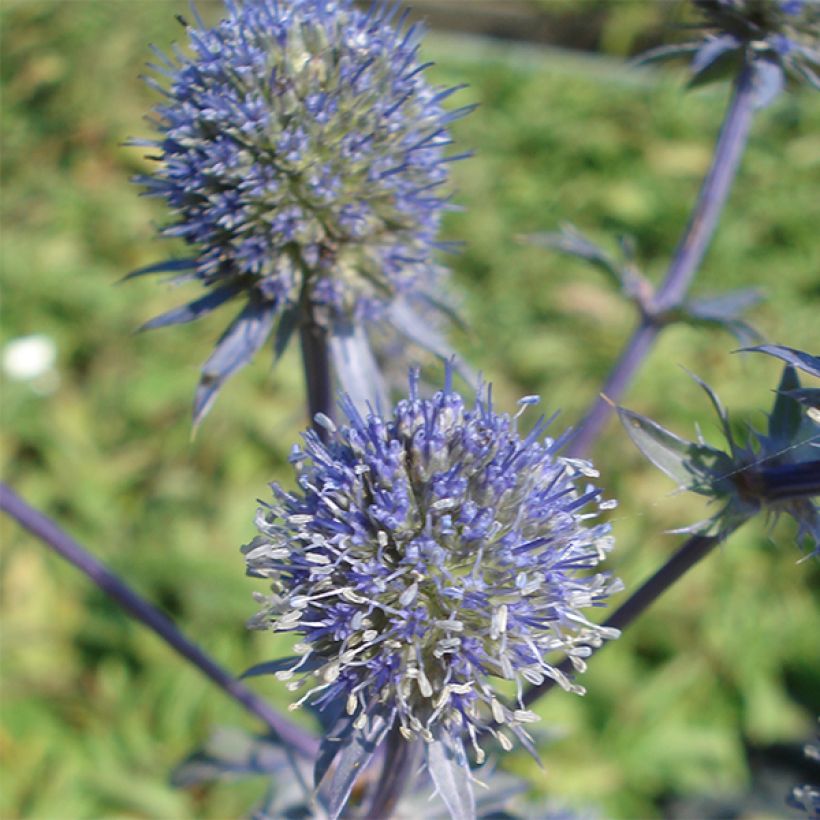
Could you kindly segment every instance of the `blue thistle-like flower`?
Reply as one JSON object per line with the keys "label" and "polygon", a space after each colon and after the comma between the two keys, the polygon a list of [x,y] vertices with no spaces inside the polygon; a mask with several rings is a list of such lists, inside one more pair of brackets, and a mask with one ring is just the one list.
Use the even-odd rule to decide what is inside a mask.
{"label": "blue thistle-like flower", "polygon": [[820,0],[693,0],[707,34],[704,40],[661,47],[647,53],[642,59],[646,61],[661,60],[682,55],[691,55],[692,84],[699,84],[737,73],[742,64],[752,65],[756,70],[757,106],[763,107],[771,102],[783,87],[785,74],[820,90],[820,79],[815,71],[820,62]]}
{"label": "blue thistle-like flower", "polygon": [[[517,419],[535,397],[522,399],[516,416],[496,413],[489,388],[481,390],[472,408],[452,388],[450,369],[444,388],[429,399],[418,395],[418,372],[411,374],[409,398],[398,402],[391,417],[362,416],[347,396],[340,402],[349,422],[341,428],[320,417],[329,434],[327,444],[312,430],[292,455],[299,488],[293,493],[273,484],[274,502],[261,508],[256,522],[261,534],[244,548],[249,574],[272,580],[272,593],[251,626],[299,634],[295,657],[268,667],[294,691],[308,686],[299,703],[309,700],[320,707],[342,702],[353,729],[365,732],[372,717],[379,714],[385,728],[395,723],[406,740],[422,737],[429,745],[443,734],[459,744],[468,735],[481,762],[478,731],[487,728],[507,750],[512,745],[508,730],[532,750],[524,725],[537,718],[522,705],[523,685],[553,678],[567,691],[584,692],[554,666],[552,653],[565,653],[580,672],[593,648],[619,633],[590,622],[583,611],[603,603],[621,584],[604,573],[590,573],[613,546],[607,523],[589,524],[598,509],[613,508],[586,479],[598,475],[588,463],[556,456],[564,441],[541,437],[546,425],[542,418],[527,436],[518,435]],[[518,696],[510,706],[496,689],[495,679],[512,681]]]}
{"label": "blue thistle-like flower", "polygon": [[149,328],[194,320],[233,299],[244,297],[248,301],[205,367],[195,415],[200,416],[226,378],[248,361],[270,335],[278,316],[282,318],[276,345],[278,353],[310,306],[312,320],[351,336],[351,322],[393,320],[393,304],[401,304],[402,315],[393,321],[401,332],[414,323],[406,315],[406,303],[439,304],[442,272],[435,259],[440,218],[449,201],[443,189],[448,178],[448,123],[471,108],[447,112],[441,104],[455,89],[434,89],[422,76],[429,63],[419,62],[418,27],[392,23],[397,6],[376,2],[368,13],[357,9],[350,0],[226,0],[227,16],[214,28],[187,26],[191,56],[179,49],[154,68],[168,79],[148,82],[167,98],[156,110],[159,139],[137,142],[155,148],[160,165],[152,175],[137,178],[149,195],[166,200],[175,215],[162,234],[180,238],[192,248],[192,257],[151,266],[132,275],[183,270],[180,280],[199,279],[209,294],[146,323]]}

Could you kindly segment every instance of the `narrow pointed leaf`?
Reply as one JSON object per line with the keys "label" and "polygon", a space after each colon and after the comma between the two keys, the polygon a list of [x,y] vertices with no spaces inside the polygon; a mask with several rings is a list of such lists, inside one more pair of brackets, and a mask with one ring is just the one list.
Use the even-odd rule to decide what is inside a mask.
{"label": "narrow pointed leaf", "polygon": [[754,107],[759,110],[769,106],[779,95],[785,87],[785,78],[783,69],[778,62],[772,59],[761,58],[754,61],[755,72],[754,79]]}
{"label": "narrow pointed leaf", "polygon": [[292,306],[285,309],[282,313],[277,326],[274,338],[274,352],[275,360],[279,360],[284,353],[294,333],[298,328],[301,315],[301,309],[297,306]]}
{"label": "narrow pointed leaf", "polygon": [[815,408],[820,409],[820,389],[816,388],[801,388],[799,389],[790,390],[784,393],[801,404],[810,408]]}
{"label": "narrow pointed leaf", "polygon": [[213,353],[204,366],[195,397],[193,417],[195,426],[199,424],[208,411],[225,381],[238,370],[248,364],[270,334],[276,315],[276,303],[252,299],[241,312],[219,340]]}
{"label": "narrow pointed leaf", "polygon": [[733,320],[741,317],[743,313],[763,301],[765,294],[758,288],[745,288],[704,298],[690,300],[685,303],[685,310],[691,315],[702,320],[719,321]]}
{"label": "narrow pointed leaf", "polygon": [[382,376],[374,356],[365,330],[360,324],[344,321],[337,321],[331,330],[329,344],[332,362],[342,390],[348,394],[360,412],[368,412],[368,406],[383,411],[388,407],[387,396]]}
{"label": "narrow pointed leaf", "polygon": [[762,345],[757,347],[744,348],[737,352],[762,352],[780,359],[793,366],[815,377],[820,378],[820,357],[811,355],[807,353],[789,347],[778,345]]}
{"label": "narrow pointed leaf", "polygon": [[582,259],[603,271],[621,287],[624,282],[624,275],[623,266],[618,263],[600,247],[588,239],[572,225],[567,224],[561,226],[560,231],[533,235],[525,238],[529,243],[542,247],[550,248]]}
{"label": "narrow pointed leaf", "polygon": [[428,769],[437,791],[449,811],[452,820],[474,820],[476,813],[475,801],[469,766],[461,740],[451,736],[442,729],[431,743],[425,745]]}
{"label": "narrow pointed leaf", "polygon": [[391,305],[389,311],[389,322],[403,335],[410,341],[446,361],[452,361],[460,374],[469,384],[475,385],[477,381],[475,374],[458,356],[441,333],[418,314],[413,309],[405,300],[397,299]]}
{"label": "narrow pointed leaf", "polygon": [[739,344],[746,346],[762,341],[764,337],[753,326],[746,322],[741,320],[728,320],[717,323],[727,332],[731,334]]}
{"label": "narrow pointed leaf", "polygon": [[718,325],[733,335],[741,345],[747,346],[763,340],[761,335],[749,324],[740,318],[743,312],[763,300],[763,293],[756,289],[744,289],[712,297],[688,301],[681,308],[681,313],[695,321]]}
{"label": "narrow pointed leaf", "polygon": [[636,66],[644,66],[656,62],[660,62],[690,55],[695,53],[700,50],[702,43],[699,41],[693,42],[660,46],[649,50],[639,55],[632,60],[632,64]]}
{"label": "narrow pointed leaf", "polygon": [[787,364],[784,368],[780,383],[778,387],[773,409],[769,417],[768,434],[774,446],[779,449],[789,446],[796,438],[802,422],[802,409],[799,402],[790,396],[790,392],[800,388],[800,382],[795,368]]}
{"label": "narrow pointed leaf", "polygon": [[171,259],[132,271],[119,281],[125,281],[142,276],[159,273],[184,271],[194,269],[196,265],[196,259],[192,258],[184,259]]}
{"label": "narrow pointed leaf", "polygon": [[352,719],[346,713],[340,712],[332,728],[327,728],[325,736],[322,740],[314,766],[313,779],[317,789],[324,779],[339,752],[351,743],[353,734]]}
{"label": "narrow pointed leaf", "polygon": [[644,456],[674,480],[679,486],[701,492],[707,492],[711,487],[710,477],[718,478],[730,471],[731,462],[725,454],[713,448],[680,438],[653,421],[625,408],[619,407],[618,414],[629,436]]}
{"label": "narrow pointed leaf", "polygon": [[150,320],[141,326],[140,330],[143,331],[178,324],[191,322],[209,313],[234,297],[240,289],[235,285],[229,285],[217,289],[198,299],[186,304],[168,311]]}
{"label": "narrow pointed leaf", "polygon": [[428,292],[420,291],[413,294],[413,298],[424,303],[425,307],[430,307],[438,311],[460,329],[466,331],[468,330],[468,326],[456,310],[448,301]]}
{"label": "narrow pointed leaf", "polygon": [[[297,656],[290,656],[257,664],[244,671],[240,676],[241,679],[273,674],[280,671],[288,670],[295,667],[300,658]],[[295,671],[296,674],[313,671],[327,661],[316,656],[312,656]]]}
{"label": "narrow pointed leaf", "polygon": [[333,729],[337,724],[340,717],[345,713],[345,709],[347,698],[343,695],[328,703],[325,703],[321,706],[317,706],[308,700],[306,707],[316,719],[318,721],[322,735],[331,735]]}
{"label": "narrow pointed leaf", "polygon": [[[742,54],[739,49],[730,47],[727,41],[722,41],[720,45],[715,44],[713,53],[704,53],[713,43],[709,43],[698,51],[693,60],[691,67],[693,74],[688,84],[688,88],[694,88],[729,77],[736,73],[742,63]],[[699,63],[703,63],[702,67],[698,67]],[[703,53],[703,58],[698,60]]]}
{"label": "narrow pointed leaf", "polygon": [[394,712],[387,715],[375,713],[368,716],[368,725],[362,730],[354,730],[348,735],[347,740],[334,756],[333,765],[327,775],[320,784],[319,797],[327,811],[331,820],[337,820],[347,803],[356,780],[366,768],[393,722]]}
{"label": "narrow pointed leaf", "polygon": [[722,430],[732,453],[737,449],[729,421],[728,414],[717,395],[712,388],[701,379],[693,373],[684,368],[689,376],[702,388],[709,398],[719,418]]}
{"label": "narrow pointed leaf", "polygon": [[391,305],[389,311],[389,321],[394,326],[408,339],[421,347],[426,349],[443,359],[448,359],[454,356],[454,352],[442,335],[427,323],[403,300],[397,299]]}
{"label": "narrow pointed leaf", "polygon": [[216,780],[275,773],[289,766],[286,753],[273,739],[253,736],[239,729],[220,728],[214,731],[204,747],[191,755],[175,768],[171,776],[172,783],[177,787],[187,787]]}
{"label": "narrow pointed leaf", "polygon": [[738,46],[738,42],[736,38],[731,35],[724,34],[707,40],[696,53],[691,64],[691,68],[694,74],[699,74],[707,69],[724,54]]}

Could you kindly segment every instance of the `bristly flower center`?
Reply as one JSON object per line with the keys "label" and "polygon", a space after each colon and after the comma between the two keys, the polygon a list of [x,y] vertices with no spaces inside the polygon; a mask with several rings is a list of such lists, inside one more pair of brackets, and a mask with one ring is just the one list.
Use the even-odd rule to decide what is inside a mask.
{"label": "bristly flower center", "polygon": [[[539,683],[549,676],[571,691],[583,692],[552,664],[552,652],[568,653],[580,671],[592,648],[618,633],[590,622],[581,610],[601,604],[620,585],[603,574],[590,573],[612,546],[607,524],[587,526],[588,507],[611,508],[594,487],[577,485],[596,474],[588,464],[556,457],[560,442],[541,438],[545,425],[542,419],[526,437],[518,436],[517,418],[494,412],[488,389],[471,408],[448,385],[431,399],[420,398],[414,374],[408,399],[397,404],[392,418],[361,417],[349,401],[342,402],[350,424],[339,429],[327,421],[331,439],[326,445],[312,432],[306,433],[304,447],[293,452],[300,490],[291,493],[274,484],[275,503],[261,511],[258,522],[261,533],[245,550],[250,573],[271,579],[273,592],[253,625],[301,634],[294,663],[278,674],[294,689],[310,686],[300,703],[310,697],[320,706],[343,698],[350,716],[363,728],[375,706],[389,708],[407,739],[419,736],[429,741],[441,726],[454,735],[468,733],[477,749],[477,731],[488,723],[504,747],[511,746],[504,726],[529,746],[529,738],[521,725],[536,719],[521,703],[524,682]],[[510,708],[496,690],[492,679],[514,681],[518,703]]]}

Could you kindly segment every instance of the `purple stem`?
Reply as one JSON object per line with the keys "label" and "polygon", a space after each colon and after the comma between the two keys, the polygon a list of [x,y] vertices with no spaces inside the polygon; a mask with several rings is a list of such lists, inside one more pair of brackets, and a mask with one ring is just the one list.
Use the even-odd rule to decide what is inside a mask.
{"label": "purple stem", "polygon": [[45,515],[31,507],[8,486],[0,481],[0,509],[83,573],[126,611],[152,630],[178,653],[197,667],[226,693],[264,723],[286,746],[305,758],[314,759],[318,750],[318,741],[311,734],[287,720],[265,701],[237,680],[182,634],[176,626],[159,610],[140,596]]}
{"label": "purple stem", "polygon": [[323,441],[327,440],[328,430],[314,422],[317,413],[321,413],[331,419],[335,417],[335,404],[332,392],[332,380],[327,328],[314,319],[312,307],[307,305],[305,311],[307,315],[301,329],[301,344],[309,417],[314,429]]}
{"label": "purple stem", "polygon": [[[726,530],[715,536],[699,535],[691,536],[671,558],[615,611],[611,617],[604,622],[604,626],[623,629],[631,623],[641,614],[665,591],[691,568],[727,538],[740,525],[736,525],[732,529]],[[539,685],[531,687],[524,693],[523,702],[528,706],[552,689],[556,684],[555,680],[549,678]],[[574,668],[568,658],[557,667],[565,674],[572,674]]]}
{"label": "purple stem", "polygon": [[665,322],[664,316],[682,304],[703,259],[734,180],[746,145],[754,113],[756,66],[751,62],[746,64],[737,78],[732,96],[716,146],[711,166],[703,182],[689,221],[679,242],[665,277],[654,297],[650,310],[644,312],[641,321],[607,379],[603,392],[607,398],[598,397],[576,429],[566,451],[570,457],[583,457],[593,445],[610,415],[613,403],[618,404],[638,369],[648,354]]}
{"label": "purple stem", "polygon": [[418,768],[419,743],[407,741],[400,733],[397,720],[385,740],[382,766],[377,786],[366,812],[367,818],[391,818],[395,808]]}

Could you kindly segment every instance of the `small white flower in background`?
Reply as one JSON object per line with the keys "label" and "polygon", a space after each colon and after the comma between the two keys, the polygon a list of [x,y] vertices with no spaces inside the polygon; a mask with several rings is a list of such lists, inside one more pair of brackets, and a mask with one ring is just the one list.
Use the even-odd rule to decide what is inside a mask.
{"label": "small white flower in background", "polygon": [[43,334],[33,334],[10,340],[2,349],[2,367],[4,375],[11,380],[22,382],[28,382],[32,390],[40,394],[47,394],[53,392],[59,384],[59,376],[55,368],[57,353],[56,343],[50,336]]}

